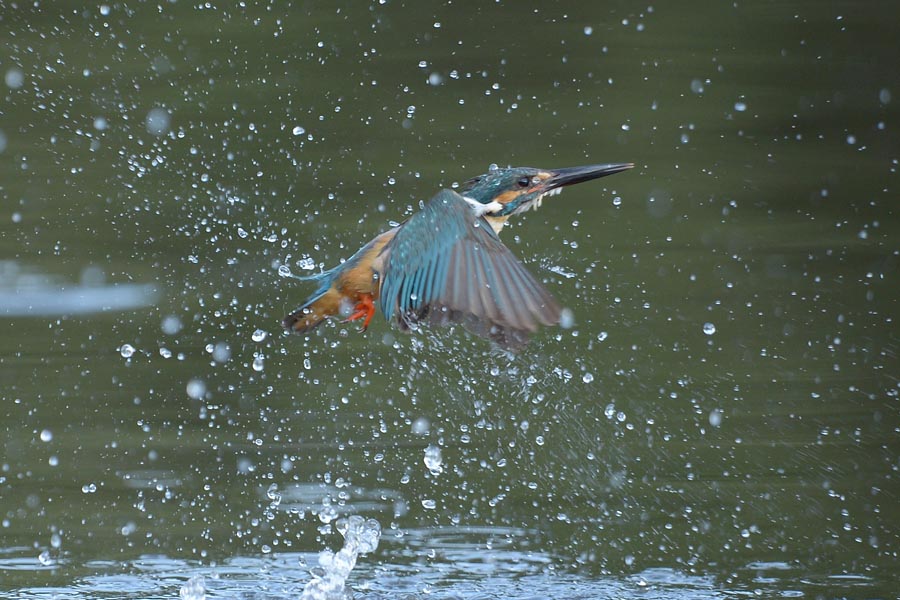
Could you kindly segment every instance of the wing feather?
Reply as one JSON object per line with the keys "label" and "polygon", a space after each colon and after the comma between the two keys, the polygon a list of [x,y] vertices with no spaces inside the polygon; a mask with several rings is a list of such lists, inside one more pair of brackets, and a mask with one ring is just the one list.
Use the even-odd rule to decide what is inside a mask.
{"label": "wing feather", "polygon": [[525,343],[529,335],[541,326],[559,323],[561,308],[553,297],[499,240],[489,223],[475,215],[468,203],[458,193],[444,189],[428,202],[422,211],[410,218],[386,247],[381,283],[380,305],[387,320],[395,319],[404,327],[424,319],[441,324],[460,323],[477,335],[490,338],[502,346],[514,348]]}

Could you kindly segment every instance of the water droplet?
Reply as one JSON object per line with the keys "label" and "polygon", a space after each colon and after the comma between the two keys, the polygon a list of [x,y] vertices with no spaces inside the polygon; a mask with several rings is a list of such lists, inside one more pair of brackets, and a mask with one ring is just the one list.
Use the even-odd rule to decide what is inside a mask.
{"label": "water droplet", "polygon": [[52,441],[53,437],[53,433],[49,429],[45,429],[40,432],[40,437],[41,441],[45,442],[49,442]]}
{"label": "water droplet", "polygon": [[886,88],[884,88],[879,91],[879,95],[878,95],[880,103],[885,105],[890,103],[892,95],[890,91]]}
{"label": "water droplet", "polygon": [[699,79],[693,79],[690,84],[690,88],[692,92],[696,94],[700,94],[704,92],[704,87],[703,82]]}
{"label": "water droplet", "polygon": [[432,510],[436,508],[436,501],[432,499],[423,499],[422,501],[422,505],[425,509]]}
{"label": "water droplet", "polygon": [[583,382],[587,384],[593,382],[594,378],[592,374],[590,373],[585,373],[582,378]]}
{"label": "water droplet", "polygon": [[592,35],[593,31],[593,27],[591,26],[585,26],[583,30],[585,35],[588,36]]}
{"label": "water droplet", "polygon": [[151,134],[159,136],[163,135],[168,132],[171,118],[169,113],[166,109],[160,108],[153,108],[148,112],[145,123],[147,129]]}
{"label": "water droplet", "polygon": [[412,424],[411,431],[416,435],[423,436],[428,434],[430,430],[430,422],[427,418],[423,417],[418,417]]}
{"label": "water droplet", "polygon": [[297,125],[299,126],[295,126],[292,130],[293,135],[298,136],[303,135],[306,131],[304,127]]}
{"label": "water droplet", "polygon": [[120,347],[120,353],[123,358],[129,358],[133,356],[135,352],[135,348],[131,345],[126,343]]}
{"label": "water droplet", "polygon": [[6,86],[10,89],[20,89],[24,84],[24,74],[19,68],[11,68],[6,71],[4,79]]}
{"label": "water droplet", "polygon": [[231,356],[231,350],[230,345],[224,342],[217,342],[213,348],[212,355],[213,360],[218,363],[223,364],[229,360]]}
{"label": "water droplet", "polygon": [[434,445],[430,445],[425,449],[424,456],[424,463],[431,473],[433,475],[438,475],[443,472],[441,451],[440,447]]}
{"label": "water droplet", "polygon": [[260,329],[256,329],[252,334],[251,339],[255,342],[261,342],[266,339],[267,335],[266,331]]}
{"label": "water droplet", "polygon": [[104,4],[99,7],[99,11],[101,15],[106,16],[110,14],[111,10],[109,5]]}
{"label": "water droplet", "polygon": [[274,506],[278,506],[281,503],[282,497],[281,493],[278,490],[278,485],[275,483],[271,483],[268,488],[266,492],[267,498],[271,501]]}
{"label": "water droplet", "polygon": [[179,317],[175,315],[167,315],[162,321],[161,328],[164,334],[173,335],[179,332],[182,328],[182,323]]}
{"label": "water droplet", "polygon": [[734,107],[735,111],[739,112],[743,112],[747,110],[747,104],[744,102],[739,101],[734,104]]}
{"label": "water droplet", "polygon": [[194,400],[202,400],[206,393],[206,385],[204,381],[195,377],[187,383],[186,390],[188,397]]}
{"label": "water droplet", "polygon": [[256,355],[252,363],[252,369],[257,372],[260,372],[264,370],[264,356],[260,355]]}
{"label": "water droplet", "polygon": [[291,277],[292,273],[290,267],[287,265],[280,265],[278,268],[278,275],[282,277]]}
{"label": "water droplet", "polygon": [[428,80],[429,85],[434,86],[438,86],[443,83],[444,79],[439,73],[434,72],[429,75]]}
{"label": "water droplet", "polygon": [[708,417],[710,425],[714,427],[718,427],[721,425],[723,413],[719,409],[715,409],[710,412]]}
{"label": "water droplet", "polygon": [[710,322],[703,323],[703,333],[710,336],[716,333],[716,328],[714,324]]}
{"label": "water droplet", "polygon": [[366,520],[364,524],[359,531],[359,549],[360,553],[365,554],[373,552],[377,549],[381,534],[381,524],[375,519],[371,518]]}
{"label": "water droplet", "polygon": [[563,308],[560,315],[560,326],[564,329],[571,329],[575,324],[575,320],[574,313],[571,309],[567,308]]}
{"label": "water droplet", "polygon": [[107,119],[101,116],[99,116],[94,119],[93,124],[94,129],[98,131],[103,131],[107,129],[108,125]]}

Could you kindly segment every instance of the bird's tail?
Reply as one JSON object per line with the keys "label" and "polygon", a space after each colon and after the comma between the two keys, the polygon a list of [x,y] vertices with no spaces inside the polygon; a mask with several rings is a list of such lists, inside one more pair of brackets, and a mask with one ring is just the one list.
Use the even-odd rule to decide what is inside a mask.
{"label": "bird's tail", "polygon": [[301,306],[283,319],[284,328],[294,333],[305,333],[320,325],[327,317],[339,315],[342,305],[340,293],[334,287],[330,287],[323,292],[318,293],[311,297]]}
{"label": "bird's tail", "polygon": [[296,278],[305,281],[318,281],[320,285],[316,292],[311,296],[298,308],[292,312],[283,319],[283,327],[287,330],[294,333],[305,333],[320,325],[326,318],[339,314],[341,307],[341,295],[333,285],[335,273],[334,269],[314,275]]}

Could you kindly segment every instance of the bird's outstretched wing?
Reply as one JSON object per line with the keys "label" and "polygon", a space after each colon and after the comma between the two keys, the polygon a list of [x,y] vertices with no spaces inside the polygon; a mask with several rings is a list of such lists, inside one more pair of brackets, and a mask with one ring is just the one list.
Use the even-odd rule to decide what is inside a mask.
{"label": "bird's outstretched wing", "polygon": [[539,283],[501,242],[487,221],[475,215],[470,205],[457,193],[445,189],[432,198],[421,211],[409,219],[386,247],[380,297],[381,310],[388,321],[396,317],[402,329],[424,320],[440,324],[460,323],[475,334],[492,339],[501,346],[512,348],[520,347],[539,326],[558,324],[562,308],[549,292]]}

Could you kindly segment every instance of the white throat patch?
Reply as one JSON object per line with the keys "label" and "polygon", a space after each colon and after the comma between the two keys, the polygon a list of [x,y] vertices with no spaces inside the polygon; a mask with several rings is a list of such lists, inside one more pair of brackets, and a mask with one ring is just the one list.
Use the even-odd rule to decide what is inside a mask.
{"label": "white throat patch", "polygon": [[486,214],[494,213],[500,211],[503,207],[503,205],[496,201],[491,201],[490,203],[484,204],[466,196],[462,198],[469,204],[476,216],[482,216]]}

